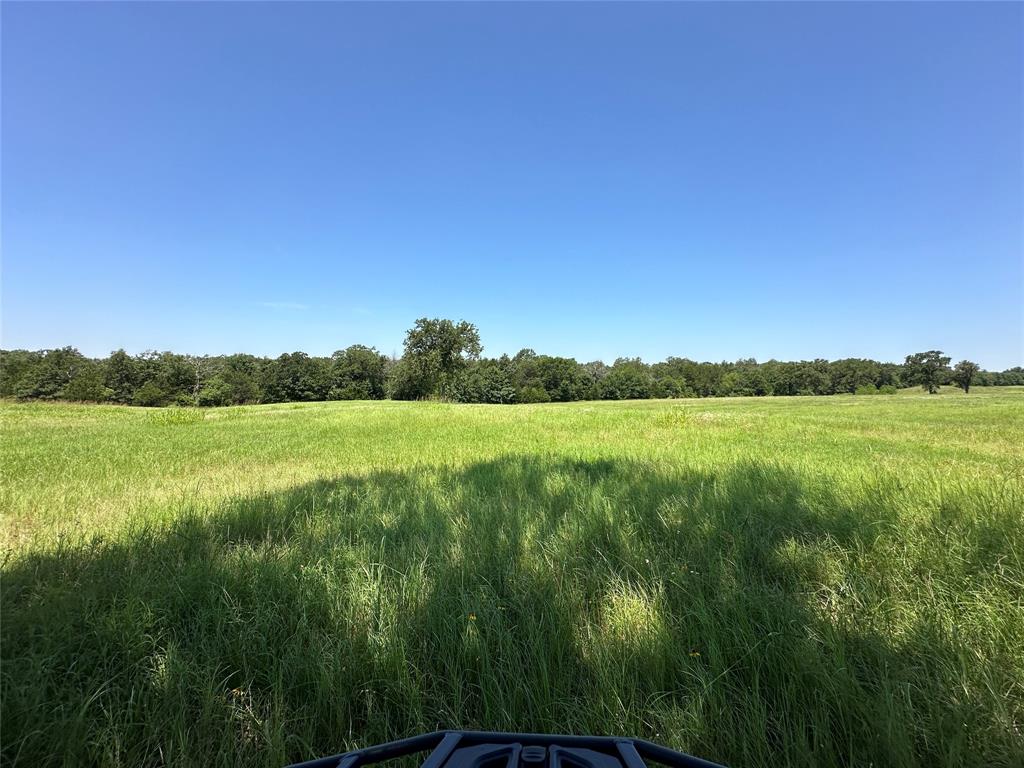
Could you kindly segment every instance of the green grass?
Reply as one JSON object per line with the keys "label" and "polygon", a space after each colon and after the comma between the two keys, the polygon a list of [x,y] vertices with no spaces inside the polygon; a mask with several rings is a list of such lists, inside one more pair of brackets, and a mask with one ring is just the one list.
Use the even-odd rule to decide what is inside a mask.
{"label": "green grass", "polygon": [[2,492],[2,760],[3,764],[271,766],[442,727],[639,735],[733,765],[1021,765],[1024,761],[1024,391],[992,389],[963,394],[559,404],[507,407],[382,402],[255,406],[179,414],[108,406],[0,405]]}

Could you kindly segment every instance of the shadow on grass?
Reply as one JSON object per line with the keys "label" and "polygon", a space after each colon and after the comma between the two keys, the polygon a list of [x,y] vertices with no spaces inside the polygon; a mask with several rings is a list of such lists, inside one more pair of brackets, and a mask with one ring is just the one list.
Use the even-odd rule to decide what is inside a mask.
{"label": "shadow on grass", "polygon": [[1005,541],[998,528],[985,531],[948,508],[946,535],[907,531],[897,516],[900,489],[878,485],[842,495],[822,481],[811,483],[779,467],[750,464],[702,474],[617,461],[573,461],[512,457],[455,470],[430,468],[341,478],[231,502],[207,514],[185,514],[169,527],[138,529],[116,541],[61,546],[8,563],[2,581],[3,763],[138,765],[275,765],[438,728],[638,734],[732,765],[931,765],[1008,764],[1020,757],[1020,692],[1019,625],[980,631],[981,650],[962,635],[960,584],[985,582],[993,574],[989,542]]}

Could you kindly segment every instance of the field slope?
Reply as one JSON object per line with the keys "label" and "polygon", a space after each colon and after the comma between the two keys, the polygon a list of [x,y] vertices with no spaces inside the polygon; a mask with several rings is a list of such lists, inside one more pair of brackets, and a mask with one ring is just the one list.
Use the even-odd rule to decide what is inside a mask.
{"label": "field slope", "polygon": [[2,513],[0,762],[4,764],[270,766],[441,727],[632,734],[735,765],[1021,765],[1024,758],[1024,391],[991,389],[969,394],[581,403],[507,407],[384,402],[271,405],[202,411],[0,403],[0,506]]}

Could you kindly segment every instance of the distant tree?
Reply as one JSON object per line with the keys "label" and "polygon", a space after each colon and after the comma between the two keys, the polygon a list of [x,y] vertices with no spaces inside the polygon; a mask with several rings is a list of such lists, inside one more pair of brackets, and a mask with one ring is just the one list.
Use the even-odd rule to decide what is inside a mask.
{"label": "distant tree", "polygon": [[702,364],[686,358],[669,357],[664,361],[651,366],[652,374],[656,381],[662,382],[661,386],[668,396],[692,397],[696,396],[705,397],[710,395],[717,384],[717,366],[713,364]]}
{"label": "distant tree", "polygon": [[896,389],[901,385],[902,366],[895,363],[881,363],[880,366],[879,378],[877,383],[880,389],[885,386],[889,386]]}
{"label": "distant tree", "polygon": [[650,371],[654,382],[652,395],[656,397],[677,398],[687,398],[697,396],[688,379],[686,373],[688,369],[692,372],[692,361],[684,360],[677,358],[669,358],[667,361],[650,365]]}
{"label": "distant tree", "polygon": [[498,404],[516,402],[516,391],[511,382],[511,362],[507,356],[494,360],[481,360],[470,364],[458,379],[454,391],[454,397],[458,402],[475,403],[491,403]]}
{"label": "distant tree", "polygon": [[191,399],[197,403],[199,394],[206,380],[209,376],[210,360],[207,356],[189,356],[185,359],[191,367],[193,372],[193,380],[191,390]]}
{"label": "distant tree", "polygon": [[274,360],[268,362],[262,373],[262,388],[266,402],[292,402],[326,400],[330,387],[330,361],[322,358],[313,358],[302,352],[284,353]]}
{"label": "distant tree", "polygon": [[862,387],[877,387],[882,377],[882,370],[880,364],[871,360],[850,358],[834,361],[829,365],[833,390],[837,393],[853,393]]}
{"label": "distant tree", "polygon": [[926,352],[922,352],[907,356],[904,365],[904,380],[908,383],[913,385],[918,384],[929,393],[934,393],[938,391],[943,372],[948,371],[950,357],[943,355],[941,351],[934,350]]}
{"label": "distant tree", "polygon": [[232,389],[229,383],[225,380],[221,374],[217,374],[207,380],[203,387],[197,394],[195,398],[197,406],[224,406],[231,405],[233,401]]}
{"label": "distant tree", "polygon": [[169,400],[167,395],[154,380],[149,380],[140,386],[133,396],[133,404],[138,406],[151,407],[166,405]]}
{"label": "distant tree", "polygon": [[0,397],[9,397],[17,395],[20,381],[27,376],[32,369],[40,363],[43,357],[43,353],[24,350],[15,350],[7,351],[0,351]]}
{"label": "distant tree", "polygon": [[62,399],[80,402],[105,402],[112,396],[113,390],[104,384],[104,372],[101,365],[92,360],[87,360],[76,368],[75,372],[71,379],[64,387],[60,395]]}
{"label": "distant tree", "polygon": [[735,394],[739,385],[740,379],[739,374],[734,370],[729,370],[723,375],[719,381],[714,394],[720,397],[728,397]]}
{"label": "distant tree", "polygon": [[15,386],[15,395],[20,399],[62,399],[65,395],[65,389],[89,362],[78,350],[72,347],[64,347],[43,352],[38,361],[26,370]]}
{"label": "distant tree", "polygon": [[216,375],[227,387],[230,399],[230,404],[243,404],[260,402],[262,394],[259,385],[259,381],[261,366],[261,360],[251,355],[241,354],[235,354],[222,359],[220,369]]}
{"label": "distant tree", "polygon": [[419,370],[415,363],[405,358],[394,362],[389,368],[387,379],[387,396],[396,400],[422,400],[432,394],[430,379]]}
{"label": "distant tree", "polygon": [[451,320],[420,318],[407,333],[404,345],[404,359],[407,365],[404,376],[417,378],[422,381],[412,389],[446,397],[452,396],[454,387],[459,375],[470,361],[478,359],[482,351],[478,330],[473,324],[463,321],[456,323]]}
{"label": "distant tree", "polygon": [[585,372],[592,378],[594,382],[600,382],[612,369],[600,360],[595,360],[582,365]]}
{"label": "distant tree", "polygon": [[139,386],[142,373],[138,361],[122,349],[118,349],[109,356],[104,364],[104,383],[111,391],[110,399],[117,403],[127,404],[132,402],[136,390]]}
{"label": "distant tree", "polygon": [[373,348],[360,345],[353,345],[342,351],[335,352],[331,360],[330,387],[328,397],[333,400],[370,399],[383,399],[386,394],[386,378],[387,358]]}
{"label": "distant tree", "polygon": [[956,364],[952,374],[952,380],[955,385],[963,390],[967,394],[974,379],[979,370],[979,366],[974,362],[967,360],[962,360]]}
{"label": "distant tree", "polygon": [[797,364],[797,368],[794,372],[792,381],[793,395],[818,395],[827,394],[831,386],[831,381],[827,372],[816,361],[812,363]]}
{"label": "distant tree", "polygon": [[583,363],[582,368],[590,380],[590,396],[594,399],[598,399],[600,396],[598,392],[599,384],[610,372],[611,368],[599,360]]}
{"label": "distant tree", "polygon": [[763,396],[772,394],[768,381],[763,370],[754,360],[742,360],[737,362],[736,366],[733,372],[736,377],[733,384],[731,394],[738,396]]}
{"label": "distant tree", "polygon": [[1003,371],[990,374],[990,385],[995,386],[1017,386],[1024,385],[1024,368],[1018,366]]}
{"label": "distant tree", "polygon": [[146,380],[153,380],[169,401],[182,403],[191,401],[194,405],[194,394],[196,390],[197,377],[196,368],[190,358],[184,355],[168,352],[144,354],[145,366],[148,370]]}
{"label": "distant tree", "polygon": [[154,380],[159,376],[161,369],[161,354],[154,350],[147,350],[134,357],[139,386],[147,381]]}
{"label": "distant tree", "polygon": [[525,404],[550,402],[551,398],[544,388],[536,385],[531,385],[516,390],[516,401]]}
{"label": "distant tree", "polygon": [[[528,362],[524,361],[521,370],[527,374],[516,389],[533,390],[531,397],[538,397],[537,389],[543,390],[547,395],[548,400],[558,402],[567,402],[584,399],[591,389],[591,378],[583,367],[573,358],[539,355]],[[518,399],[523,400],[524,395]]]}
{"label": "distant tree", "polygon": [[651,397],[655,388],[655,383],[649,367],[638,358],[633,359],[621,358],[616,360],[610,371],[600,382],[598,389],[601,399],[643,399]]}

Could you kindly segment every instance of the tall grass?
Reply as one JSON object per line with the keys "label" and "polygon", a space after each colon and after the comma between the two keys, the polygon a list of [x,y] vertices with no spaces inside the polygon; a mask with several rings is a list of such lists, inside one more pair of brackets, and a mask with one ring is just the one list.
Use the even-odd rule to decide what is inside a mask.
{"label": "tall grass", "polygon": [[6,550],[2,575],[2,754],[4,764],[273,765],[440,727],[635,734],[734,765],[1016,765],[1024,755],[1023,464],[1024,396],[1006,390],[962,397],[857,397],[501,407],[382,403],[210,410],[204,419],[162,423],[146,411],[113,407],[3,406],[3,496]]}

